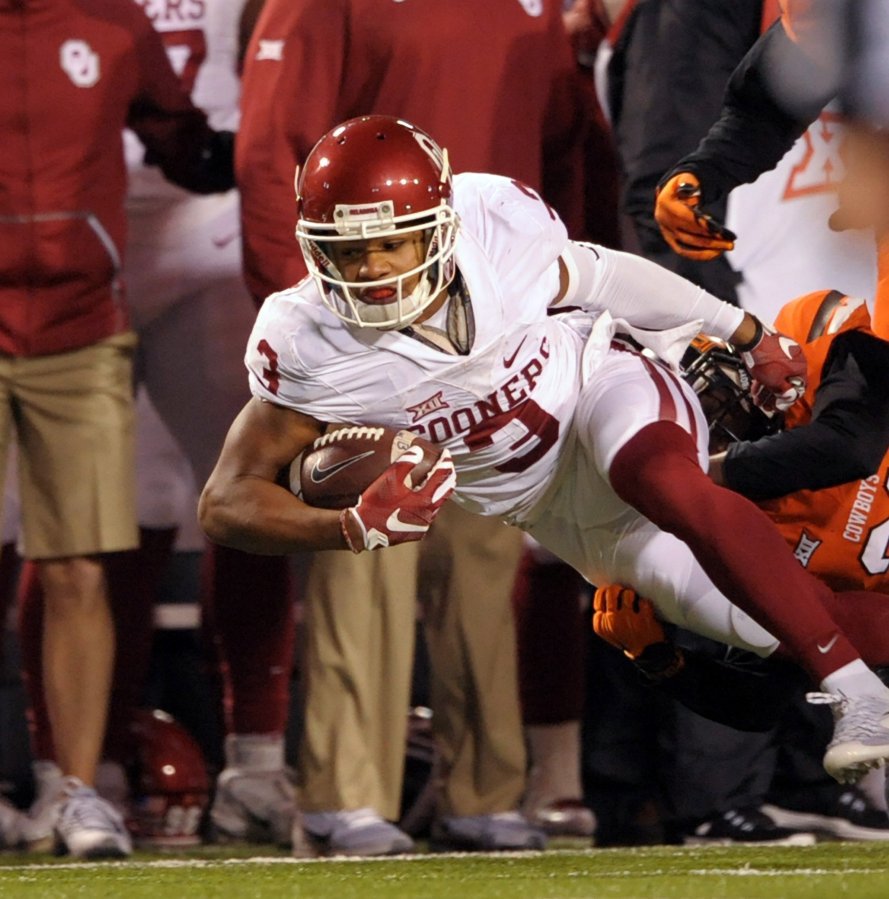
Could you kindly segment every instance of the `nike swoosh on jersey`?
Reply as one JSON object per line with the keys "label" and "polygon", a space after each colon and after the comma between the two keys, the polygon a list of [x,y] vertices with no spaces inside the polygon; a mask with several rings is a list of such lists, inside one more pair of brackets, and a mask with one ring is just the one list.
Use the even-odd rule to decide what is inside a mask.
{"label": "nike swoosh on jersey", "polygon": [[314,484],[319,484],[333,476],[344,469],[374,454],[373,450],[365,452],[341,461],[327,467],[322,467],[316,462],[313,466],[310,472],[310,479]]}
{"label": "nike swoosh on jersey", "polygon": [[823,647],[820,643],[816,644],[817,648],[820,653],[825,654],[831,650],[838,640],[839,634],[835,634]]}
{"label": "nike swoosh on jersey", "polygon": [[396,510],[390,514],[386,524],[387,529],[394,532],[411,533],[416,533],[428,531],[428,525],[416,525],[404,522],[399,517],[399,510]]}
{"label": "nike swoosh on jersey", "polygon": [[503,357],[503,362],[504,368],[510,368],[514,363],[517,357],[520,350],[526,339],[524,336],[516,348],[514,352],[508,357]]}

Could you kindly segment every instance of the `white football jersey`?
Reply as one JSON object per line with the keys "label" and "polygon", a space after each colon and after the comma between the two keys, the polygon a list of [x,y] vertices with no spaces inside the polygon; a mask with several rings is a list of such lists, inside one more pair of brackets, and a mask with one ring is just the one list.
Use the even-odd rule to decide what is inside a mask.
{"label": "white football jersey", "polygon": [[[313,279],[271,296],[260,310],[245,356],[253,395],[331,423],[376,424],[409,429],[451,450],[457,472],[456,501],[470,510],[514,522],[594,583],[628,582],[652,599],[664,619],[766,655],[777,641],[719,593],[682,541],[660,530],[614,492],[606,474],[615,455],[637,432],[655,422],[674,422],[693,437],[702,469],[708,462],[707,422],[690,386],[676,372],[613,335],[626,327],[618,316],[628,310],[637,328],[679,328],[699,304],[700,292],[671,275],[659,283],[656,265],[595,247],[595,264],[580,299],[587,311],[549,314],[560,285],[558,259],[569,245],[564,227],[532,191],[503,177],[463,173],[455,177],[455,204],[461,223],[455,259],[470,296],[476,328],[474,342],[467,356],[450,355],[401,332],[348,328],[325,307]],[[663,331],[668,344],[676,343],[676,334]],[[701,323],[693,320],[685,340]],[[723,304],[709,310],[718,317]]]}
{"label": "white football jersey", "polygon": [[547,315],[547,307],[559,291],[558,258],[568,241],[564,226],[532,191],[503,177],[462,173],[455,178],[455,206],[461,221],[456,252],[457,266],[468,290],[475,320],[475,339],[467,356],[451,355],[397,331],[347,329],[323,304],[314,281],[308,279],[267,299],[259,314],[245,357],[254,395],[297,410],[325,422],[377,424],[411,430],[451,451],[459,474],[457,500],[471,510],[491,515],[515,515],[530,508],[547,487],[571,420],[580,384],[580,358],[592,316]]}

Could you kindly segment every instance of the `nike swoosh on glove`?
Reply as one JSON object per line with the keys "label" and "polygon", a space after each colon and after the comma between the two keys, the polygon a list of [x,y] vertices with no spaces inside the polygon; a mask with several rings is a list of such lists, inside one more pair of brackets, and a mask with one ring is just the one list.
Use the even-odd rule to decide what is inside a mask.
{"label": "nike swoosh on glove", "polygon": [[456,475],[450,452],[444,450],[423,481],[416,487],[412,487],[411,472],[424,458],[423,447],[413,446],[406,451],[363,491],[356,505],[340,512],[340,525],[347,546],[355,553],[420,540],[426,535],[433,520],[456,487]]}
{"label": "nike swoosh on glove", "polygon": [[736,236],[722,224],[700,209],[701,188],[699,179],[691,172],[680,172],[672,177],[656,191],[654,217],[666,242],[675,252],[684,257],[699,261],[709,261],[734,248]]}
{"label": "nike swoosh on glove", "polygon": [[740,351],[740,355],[751,376],[751,396],[755,404],[766,412],[782,411],[788,409],[804,395],[807,381],[807,370],[805,357],[802,349],[796,341],[762,324],[762,336],[753,347]]}

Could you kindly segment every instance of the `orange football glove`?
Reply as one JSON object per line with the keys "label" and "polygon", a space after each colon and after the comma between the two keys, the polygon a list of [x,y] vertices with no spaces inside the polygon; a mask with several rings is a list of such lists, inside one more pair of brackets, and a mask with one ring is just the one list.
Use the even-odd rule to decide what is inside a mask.
{"label": "orange football glove", "polygon": [[700,210],[701,187],[699,179],[691,172],[680,172],[669,179],[656,193],[654,217],[666,242],[678,254],[697,261],[709,261],[734,248],[735,235],[712,217]]}
{"label": "orange football glove", "polygon": [[597,588],[593,601],[593,630],[600,637],[621,650],[632,660],[638,659],[650,645],[666,642],[666,636],[660,622],[656,619],[652,603],[639,595],[631,588],[616,584]]}

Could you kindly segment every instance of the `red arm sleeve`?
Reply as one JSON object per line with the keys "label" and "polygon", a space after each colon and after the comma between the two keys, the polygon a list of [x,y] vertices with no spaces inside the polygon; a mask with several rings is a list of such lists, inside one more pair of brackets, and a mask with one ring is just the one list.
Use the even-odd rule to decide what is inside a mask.
{"label": "red arm sleeve", "polygon": [[556,208],[574,239],[585,239],[587,235],[584,219],[584,191],[578,188],[584,183],[584,148],[591,129],[603,124],[593,116],[597,103],[591,81],[588,85],[577,63],[560,12],[553,17],[549,30],[550,52],[550,87],[543,122],[542,173],[542,193],[546,200]]}
{"label": "red arm sleeve", "polygon": [[259,303],[271,293],[297,283],[307,273],[294,234],[296,219],[294,177],[297,164],[306,156],[317,139],[338,121],[338,102],[348,30],[348,17],[343,0],[267,0],[256,26],[246,54],[242,86],[242,117],[236,145],[235,166],[241,197],[242,232],[245,277],[249,291]]}

